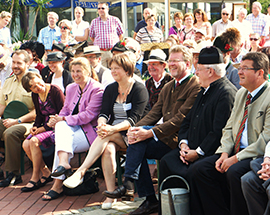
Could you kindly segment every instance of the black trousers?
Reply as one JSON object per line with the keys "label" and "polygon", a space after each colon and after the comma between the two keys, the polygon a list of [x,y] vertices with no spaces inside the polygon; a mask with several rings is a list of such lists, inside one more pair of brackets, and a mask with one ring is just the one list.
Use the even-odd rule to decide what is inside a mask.
{"label": "black trousers", "polygon": [[241,176],[248,172],[250,169],[250,163],[251,159],[246,159],[238,162],[233,165],[224,173],[218,172],[215,168],[215,162],[219,159],[220,155],[214,155],[204,159],[200,162],[194,163],[192,177],[190,177],[190,185],[191,189],[190,198],[190,205],[191,215],[210,215],[214,214],[225,215],[248,215],[247,206],[242,192],[241,185]]}

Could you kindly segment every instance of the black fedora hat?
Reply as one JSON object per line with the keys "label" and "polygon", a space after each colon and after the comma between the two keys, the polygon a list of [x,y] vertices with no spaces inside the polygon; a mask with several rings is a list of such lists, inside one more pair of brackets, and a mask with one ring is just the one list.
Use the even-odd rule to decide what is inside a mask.
{"label": "black fedora hat", "polygon": [[55,49],[60,51],[64,53],[68,58],[73,57],[74,57],[74,54],[70,51],[64,49],[67,47],[65,44],[61,43],[54,43],[52,47],[52,50]]}
{"label": "black fedora hat", "polygon": [[223,55],[222,53],[217,47],[211,46],[212,47],[207,47],[202,49],[199,54],[199,57],[198,64],[217,64],[224,63],[223,59]]}
{"label": "black fedora hat", "polygon": [[54,52],[49,54],[48,53],[46,61],[62,61],[66,59],[66,56],[61,52]]}

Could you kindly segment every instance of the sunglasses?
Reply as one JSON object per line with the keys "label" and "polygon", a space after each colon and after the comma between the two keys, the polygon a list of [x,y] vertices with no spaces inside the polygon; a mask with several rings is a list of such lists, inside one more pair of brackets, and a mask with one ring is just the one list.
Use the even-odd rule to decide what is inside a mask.
{"label": "sunglasses", "polygon": [[105,8],[103,7],[99,7],[98,10],[105,10]]}
{"label": "sunglasses", "polygon": [[222,13],[222,15],[223,15],[226,16],[224,15],[229,16],[229,14],[227,13]]}
{"label": "sunglasses", "polygon": [[258,38],[250,38],[250,41],[255,40],[253,41],[258,41]]}
{"label": "sunglasses", "polygon": [[69,31],[69,28],[65,26],[66,27],[61,27],[61,29],[66,30],[68,29]]}

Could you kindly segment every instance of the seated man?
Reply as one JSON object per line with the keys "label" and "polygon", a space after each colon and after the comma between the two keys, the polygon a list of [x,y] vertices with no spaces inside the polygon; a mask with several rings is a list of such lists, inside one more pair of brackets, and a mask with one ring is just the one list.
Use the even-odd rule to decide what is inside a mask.
{"label": "seated man", "polygon": [[270,179],[270,142],[268,142],[266,146],[264,156],[251,161],[251,168],[252,170],[247,173],[241,178],[242,188],[243,193],[247,204],[249,215],[257,215],[259,214],[268,215],[270,210],[270,185],[269,187]]}
{"label": "seated man", "polygon": [[[142,197],[146,196],[146,200],[140,205],[140,207],[129,214],[149,214],[158,211],[158,202],[156,198],[146,158],[147,159],[160,159],[168,152],[177,147],[177,133],[184,118],[191,108],[200,89],[200,88],[197,78],[190,73],[192,54],[189,49],[181,45],[170,48],[169,66],[170,73],[175,79],[166,84],[161,91],[159,95],[158,100],[149,113],[132,128],[128,132],[128,141],[130,145],[127,150],[127,157],[125,169],[125,183],[112,192],[106,191],[102,193],[109,198],[119,198],[123,196],[128,197],[133,196],[133,182],[136,181],[139,196]],[[162,116],[165,123],[154,126],[158,121],[159,121]],[[153,126],[152,129],[148,130],[139,126]]]}
{"label": "seated man", "polygon": [[21,156],[21,141],[29,131],[35,118],[35,114],[34,105],[32,101],[31,93],[27,93],[23,87],[21,83],[21,79],[28,71],[30,60],[28,53],[24,50],[18,50],[13,53],[12,60],[12,64],[13,76],[7,78],[1,91],[0,92],[0,115],[2,116],[4,112],[6,106],[12,101],[17,100],[23,102],[28,108],[30,112],[27,114],[17,119],[0,119],[0,137],[3,138],[5,145],[5,170],[9,173],[6,179],[0,182],[0,187],[6,187],[10,185],[12,179],[15,179],[14,185],[23,182],[19,173],[20,168]]}
{"label": "seated man", "polygon": [[158,96],[161,90],[164,86],[167,83],[173,79],[173,77],[168,73],[165,72],[166,64],[165,58],[166,60],[166,54],[160,49],[155,49],[151,51],[149,58],[146,62],[145,60],[144,63],[148,65],[148,69],[149,73],[151,76],[145,83],[145,85],[148,91],[149,95],[149,102],[151,109],[157,101],[158,100]]}
{"label": "seated man", "polygon": [[190,181],[190,189],[193,191],[190,193],[191,215],[198,215],[202,214],[206,215],[213,214],[225,215],[232,214],[230,215],[248,214],[247,206],[241,188],[241,177],[250,170],[250,162],[252,159],[263,155],[266,144],[270,139],[270,125],[268,121],[270,114],[269,95],[270,97],[270,87],[267,81],[268,77],[269,59],[264,53],[251,52],[244,56],[239,69],[240,84],[242,87],[236,94],[234,106],[230,117],[223,131],[221,141],[221,146],[217,149],[216,154],[206,158],[199,162],[193,163],[193,171],[189,177]]}
{"label": "seated man", "polygon": [[[169,175],[179,175],[189,180],[189,177],[193,171],[193,164],[202,160],[206,157],[214,154],[219,145],[222,134],[222,130],[226,123],[231,113],[233,107],[234,99],[237,90],[233,84],[225,77],[225,65],[223,62],[223,56],[221,52],[218,48],[212,46],[202,49],[199,55],[199,59],[196,74],[199,78],[199,82],[202,87],[202,89],[198,95],[191,110],[187,115],[182,124],[178,133],[178,137],[179,147],[166,154],[161,160],[160,165],[160,183]],[[170,179],[165,185],[171,188],[176,186],[179,187],[180,184]]]}

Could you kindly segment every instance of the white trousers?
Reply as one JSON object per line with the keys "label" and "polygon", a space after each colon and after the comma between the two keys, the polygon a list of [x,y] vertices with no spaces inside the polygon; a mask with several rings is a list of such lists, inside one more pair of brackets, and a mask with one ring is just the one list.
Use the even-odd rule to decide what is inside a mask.
{"label": "white trousers", "polygon": [[[74,153],[76,153],[83,152],[88,150],[90,146],[86,137],[81,127],[77,125],[75,126],[69,126],[66,121],[61,121],[56,124],[55,129],[55,153],[53,165],[53,171],[58,167],[59,161],[58,152],[61,151],[68,153],[69,159],[69,163],[72,157],[73,159]],[[63,180],[66,179],[64,175],[57,177],[53,177],[57,179]]]}

